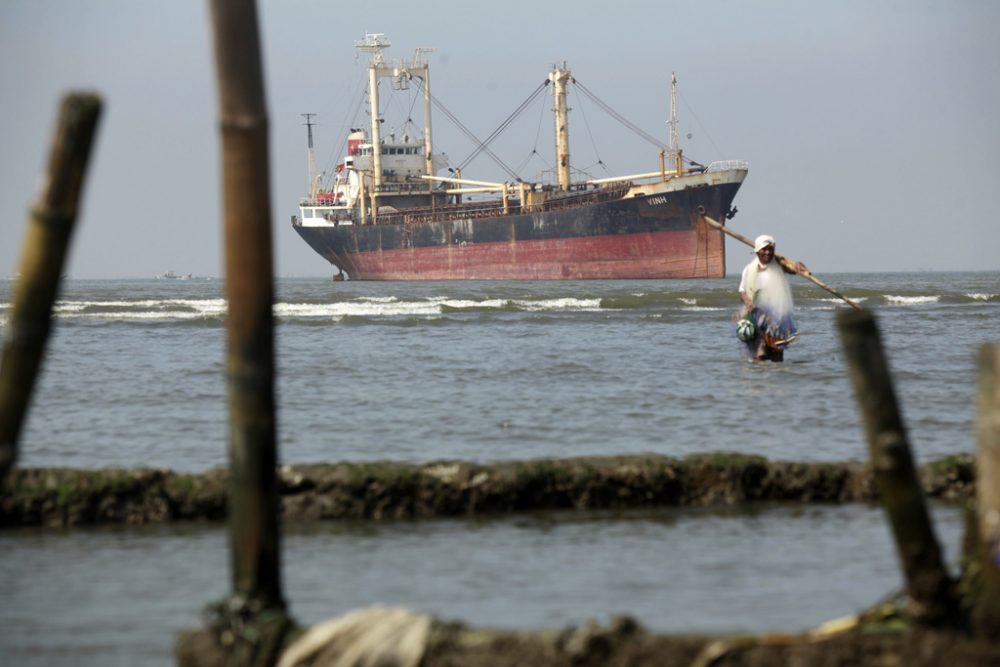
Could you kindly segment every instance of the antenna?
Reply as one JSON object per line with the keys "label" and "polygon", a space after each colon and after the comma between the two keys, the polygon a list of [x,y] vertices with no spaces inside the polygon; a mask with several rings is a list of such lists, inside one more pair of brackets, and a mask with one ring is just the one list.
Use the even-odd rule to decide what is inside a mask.
{"label": "antenna", "polygon": [[305,124],[307,128],[308,144],[308,172],[309,182],[308,191],[311,199],[315,198],[316,179],[315,174],[316,168],[314,154],[314,148],[312,128],[316,123],[313,123],[311,119],[319,114],[313,113],[303,113],[301,114],[306,120]]}
{"label": "antenna", "polygon": [[383,50],[391,46],[389,39],[384,33],[366,33],[364,39],[355,42],[355,47],[362,51],[369,53],[373,64],[380,65],[384,63]]}
{"label": "antenna", "polygon": [[672,72],[671,82],[670,105],[670,119],[668,120],[669,130],[669,149],[671,156],[675,155],[678,145],[679,140],[678,133],[677,117],[676,98],[676,75]]}
{"label": "antenna", "polygon": [[436,49],[432,47],[417,47],[414,52],[413,61],[413,66],[420,66],[426,64],[426,58],[424,58],[424,54],[433,53]]}
{"label": "antenna", "polygon": [[319,114],[313,113],[304,113],[299,114],[305,118],[306,118],[306,123],[308,135],[308,148],[311,149],[314,147],[313,140],[312,128],[316,123],[311,122],[311,118]]}

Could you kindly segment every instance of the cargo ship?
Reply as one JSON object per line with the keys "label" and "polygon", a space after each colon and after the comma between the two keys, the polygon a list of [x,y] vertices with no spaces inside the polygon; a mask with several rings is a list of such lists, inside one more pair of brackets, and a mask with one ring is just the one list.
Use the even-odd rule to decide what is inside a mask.
{"label": "cargo ship", "polygon": [[[515,176],[502,183],[463,178],[460,169],[450,169],[446,155],[433,153],[430,82],[427,49],[418,49],[412,59],[389,63],[383,53],[390,43],[384,34],[368,34],[354,45],[368,55],[368,99],[371,127],[352,129],[347,138],[347,151],[325,186],[315,174],[311,114],[306,114],[308,130],[309,195],[300,201],[299,215],[291,217],[294,230],[319,254],[339,269],[334,279],[373,280],[496,280],[722,278],[726,272],[724,234],[704,223],[703,214],[721,222],[734,216],[733,200],[749,170],[746,161],[728,160],[703,165],[688,159],[679,147],[676,102],[676,77],[671,76],[670,145],[660,147],[658,171],[599,179],[571,180],[567,87],[577,83],[565,64],[553,68],[539,89],[551,87],[555,121],[555,167],[550,182],[530,182]],[[422,91],[423,125],[421,136],[383,134],[378,82],[388,78],[396,90],[415,85]],[[479,143],[479,150],[489,152],[488,141]]]}

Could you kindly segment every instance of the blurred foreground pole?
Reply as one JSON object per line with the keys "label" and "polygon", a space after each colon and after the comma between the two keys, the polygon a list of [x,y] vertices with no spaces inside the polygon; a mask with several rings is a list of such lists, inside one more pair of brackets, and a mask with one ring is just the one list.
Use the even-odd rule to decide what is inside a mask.
{"label": "blurred foreground pole", "polygon": [[1000,639],[1000,345],[983,345],[980,351],[977,433],[977,503],[978,543],[982,551],[979,560],[983,587],[973,616],[977,634]]}
{"label": "blurred foreground pole", "polygon": [[77,213],[85,175],[101,109],[101,99],[91,94],[69,94],[63,98],[50,152],[48,170],[37,200],[32,208],[20,264],[0,365],[0,486],[16,461],[18,439],[28,408],[33,387],[42,361],[51,323],[51,309],[56,297]]}
{"label": "blurred foreground pole", "polygon": [[872,468],[883,506],[890,522],[898,553],[903,567],[910,604],[916,619],[930,625],[953,625],[961,623],[954,583],[945,569],[917,475],[897,403],[874,316],[870,311],[862,310],[838,312],[837,322],[869,445]]}
{"label": "blurred foreground pole", "polygon": [[227,375],[230,410],[229,479],[228,506],[233,589],[232,607],[245,606],[244,611],[254,614],[263,610],[285,610],[281,587],[277,482],[276,477],[277,454],[274,385],[273,293],[268,136],[257,14],[253,0],[212,0],[210,4],[214,35],[222,148],[226,294],[228,301],[227,334]]}

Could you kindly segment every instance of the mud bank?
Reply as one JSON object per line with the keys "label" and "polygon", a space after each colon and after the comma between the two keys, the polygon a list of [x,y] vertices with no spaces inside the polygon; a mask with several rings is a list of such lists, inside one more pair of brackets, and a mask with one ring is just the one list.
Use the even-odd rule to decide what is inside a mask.
{"label": "mud bank", "polygon": [[633,666],[686,665],[693,667],[761,667],[777,665],[822,665],[829,667],[904,665],[911,667],[937,667],[941,665],[994,665],[1000,657],[1000,646],[950,633],[915,631],[885,635],[858,630],[826,638],[817,638],[806,635],[764,635],[753,637],[703,637],[675,636],[649,633],[623,618],[607,627],[591,626],[549,637],[528,633],[490,633],[445,629],[438,632],[429,646],[421,665],[432,667],[436,665],[492,666],[525,664],[570,666],[627,665]]}
{"label": "mud bank", "polygon": [[[829,667],[905,665],[919,667],[996,665],[1000,659],[1000,643],[976,639],[964,633],[931,630],[910,626],[892,629],[883,623],[861,622],[846,630],[832,633],[780,634],[745,636],[675,635],[650,633],[629,617],[618,617],[605,626],[591,624],[559,631],[497,631],[432,620],[425,635],[400,647],[387,646],[385,627],[352,628],[339,639],[326,636],[323,641],[313,642],[312,654],[287,661],[292,665],[333,664],[346,652],[382,660],[378,664],[435,666],[494,667],[533,665],[568,667],[628,665],[634,667],[669,665],[688,665],[692,667],[761,667],[773,665],[821,665]],[[177,644],[177,663],[184,667],[226,665],[235,654],[246,658],[248,653],[239,651],[240,639],[222,646],[212,632],[203,630],[183,632]],[[295,641],[305,629],[297,629],[289,639]],[[369,642],[367,635],[379,639]]]}
{"label": "mud bank", "polygon": [[432,638],[422,664],[431,667],[435,665],[567,665],[689,665],[693,667],[760,667],[776,665],[875,666],[898,664],[912,667],[950,665],[993,665],[1000,656],[1000,645],[974,640],[964,635],[927,631],[908,631],[888,635],[863,629],[823,638],[806,635],[763,635],[751,637],[696,637],[648,633],[628,618],[615,620],[607,627],[592,625],[557,634],[476,632],[453,626],[439,629]]}
{"label": "mud bank", "polygon": [[[858,502],[878,499],[870,467],[859,462],[825,463],[772,462],[762,457],[720,453],[676,459],[657,456],[630,456],[547,459],[482,465],[451,461],[419,465],[391,463],[350,463],[282,466],[279,472],[279,490],[284,520],[317,520],[419,518],[497,514],[546,509],[616,509],[654,507],[724,505],[764,501],[811,502]],[[226,470],[218,469],[199,474],[181,474],[165,470],[144,469],[72,470],[74,469],[14,469],[0,499],[0,526],[61,526],[116,523],[147,523],[194,520],[223,520],[226,515]],[[928,497],[959,501],[973,493],[974,471],[972,456],[956,456],[923,465],[919,472]]]}

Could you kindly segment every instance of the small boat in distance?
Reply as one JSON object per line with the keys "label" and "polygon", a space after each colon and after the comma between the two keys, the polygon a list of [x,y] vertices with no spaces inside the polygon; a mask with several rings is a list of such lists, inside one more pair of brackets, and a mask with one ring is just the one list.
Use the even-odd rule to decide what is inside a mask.
{"label": "small boat in distance", "polygon": [[[747,162],[732,160],[702,165],[685,158],[679,146],[676,113],[676,76],[671,80],[670,143],[661,149],[658,171],[581,181],[571,181],[567,96],[568,84],[582,88],[564,65],[555,67],[535,94],[551,86],[556,117],[555,177],[553,183],[529,182],[517,177],[502,183],[465,179],[458,168],[449,176],[437,175],[448,166],[446,155],[433,153],[430,112],[432,100],[428,64],[419,48],[412,60],[388,64],[382,51],[390,45],[384,34],[369,34],[355,46],[369,55],[368,90],[371,128],[353,128],[347,138],[347,151],[329,184],[322,188],[315,173],[311,113],[307,117],[310,191],[291,220],[294,230],[317,252],[353,280],[553,279],[722,278],[725,274],[725,235],[702,220],[704,214],[722,222],[736,213],[731,204],[748,171]],[[423,91],[423,136],[383,136],[379,94],[379,80],[390,79],[397,90],[415,84]],[[478,151],[490,152],[486,142],[480,142]]]}
{"label": "small boat in distance", "polygon": [[189,273],[185,275],[179,274],[171,270],[170,270],[162,274],[156,275],[154,279],[161,280],[159,279],[182,280],[188,280],[192,279],[193,275]]}

